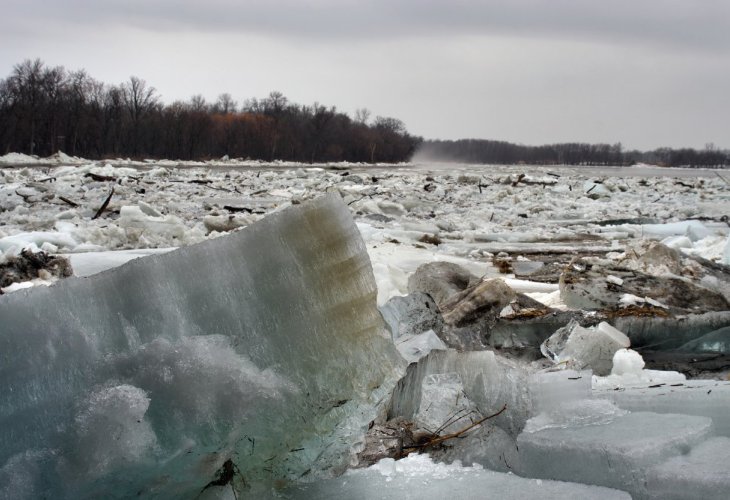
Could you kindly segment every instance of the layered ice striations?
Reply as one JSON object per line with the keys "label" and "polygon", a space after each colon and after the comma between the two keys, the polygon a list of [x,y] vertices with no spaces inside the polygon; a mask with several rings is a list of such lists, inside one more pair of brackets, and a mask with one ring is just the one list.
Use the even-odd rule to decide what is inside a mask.
{"label": "layered ice striations", "polygon": [[385,396],[402,364],[376,308],[376,287],[365,246],[346,206],[334,195],[279,212],[235,234],[165,254],[147,257],[89,278],[70,278],[51,287],[22,291],[0,298],[0,496],[4,498],[123,498],[139,495],[146,498],[194,498],[230,459],[237,469],[231,484],[238,488],[298,477],[348,463],[348,451],[374,415],[377,400]]}

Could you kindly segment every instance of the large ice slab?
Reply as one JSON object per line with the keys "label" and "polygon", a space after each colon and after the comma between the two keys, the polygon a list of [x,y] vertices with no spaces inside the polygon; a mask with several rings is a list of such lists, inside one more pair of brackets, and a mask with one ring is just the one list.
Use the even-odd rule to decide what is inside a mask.
{"label": "large ice slab", "polygon": [[442,500],[446,498],[499,500],[503,499],[568,500],[627,500],[631,498],[627,493],[607,488],[573,483],[525,478],[510,474],[485,470],[481,466],[463,467],[458,462],[448,465],[436,463],[427,456],[415,454],[401,460],[385,459],[366,469],[352,470],[337,479],[301,486],[283,493],[282,497],[293,499],[315,499],[319,500],[347,498],[389,500],[427,499]]}
{"label": "large ice slab", "polygon": [[51,287],[18,292],[0,299],[0,496],[7,498],[123,498],[140,495],[147,498],[193,498],[215,476],[215,472],[230,458],[248,485],[289,478],[348,463],[348,449],[363,433],[402,364],[376,307],[376,287],[365,246],[345,204],[333,195],[276,214],[235,234],[165,254],[146,257],[88,278],[69,278]]}
{"label": "large ice slab", "polygon": [[609,422],[595,425],[547,428],[533,433],[523,432],[516,438],[520,453],[521,475],[538,478],[573,481],[622,489],[640,498],[645,496],[644,482],[646,469],[674,455],[678,455],[708,437],[712,429],[712,420],[703,417],[645,412],[637,412],[617,417]]}
{"label": "large ice slab", "polygon": [[656,382],[646,383],[642,386],[637,385],[626,387],[621,390],[615,390],[611,387],[606,387],[593,391],[595,397],[607,399],[613,402],[621,408],[632,411],[647,411],[659,413],[681,413],[707,417],[713,420],[715,434],[730,437],[730,381],[702,380],[688,380],[669,383]]}
{"label": "large ice slab", "polygon": [[683,500],[689,498],[694,498],[706,500],[726,500],[730,492],[730,471],[727,466],[730,461],[730,437],[716,437],[703,442],[692,449],[688,455],[675,457],[647,471],[647,488],[651,499],[662,500]]}

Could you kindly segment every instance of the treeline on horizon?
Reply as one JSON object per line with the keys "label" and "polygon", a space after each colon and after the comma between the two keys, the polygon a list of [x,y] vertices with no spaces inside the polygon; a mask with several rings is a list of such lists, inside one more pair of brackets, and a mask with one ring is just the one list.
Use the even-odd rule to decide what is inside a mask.
{"label": "treeline on horizon", "polygon": [[211,104],[198,94],[187,100],[164,104],[155,89],[138,76],[116,85],[103,83],[88,75],[84,70],[68,71],[62,66],[49,67],[38,59],[17,63],[8,77],[0,81],[0,154],[15,152],[44,156],[60,151],[92,159],[118,157],[199,160],[224,157],[305,162],[399,162],[409,160],[422,139],[409,134],[399,119],[378,116],[371,120],[368,109],[359,109],[353,117],[318,103],[309,106],[292,103],[280,92],[272,92],[263,99],[247,99],[240,107],[230,94],[223,93]]}
{"label": "treeline on horizon", "polygon": [[627,166],[639,163],[645,163],[670,167],[719,167],[730,166],[730,152],[718,149],[712,144],[707,144],[703,150],[688,148],[675,149],[669,148],[661,148],[646,152],[636,150],[624,151],[620,143],[607,144],[566,143],[538,146],[529,146],[501,141],[473,139],[461,140],[426,140],[419,146],[417,158],[432,161],[490,164],[526,164],[543,165],[558,164],[596,166],[609,165]]}

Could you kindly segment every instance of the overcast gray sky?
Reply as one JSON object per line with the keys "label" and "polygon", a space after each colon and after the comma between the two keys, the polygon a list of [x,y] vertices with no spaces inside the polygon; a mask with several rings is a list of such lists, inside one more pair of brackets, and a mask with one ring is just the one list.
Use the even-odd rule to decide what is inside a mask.
{"label": "overcast gray sky", "polygon": [[730,148],[730,0],[367,0],[3,0],[0,21],[0,76],[5,77],[22,59],[39,57],[48,64],[80,69],[107,83],[119,83],[134,75],[144,78],[169,102],[201,93],[209,100],[226,91],[239,100],[265,96],[272,90],[280,90],[292,101],[308,105],[316,101],[352,114],[357,107],[368,107],[374,115],[402,118],[410,132],[429,138],[486,138],[533,144],[573,141],[623,143],[626,148],[651,149],[662,146],[703,147],[707,142]]}

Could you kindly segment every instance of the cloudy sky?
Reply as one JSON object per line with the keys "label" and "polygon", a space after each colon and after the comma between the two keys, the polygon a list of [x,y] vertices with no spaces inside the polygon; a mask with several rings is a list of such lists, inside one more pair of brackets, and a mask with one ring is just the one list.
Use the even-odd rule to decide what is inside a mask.
{"label": "cloudy sky", "polygon": [[204,0],[3,0],[0,22],[0,76],[5,77],[22,59],[39,57],[48,64],[87,70],[92,76],[109,83],[119,83],[136,74],[155,87],[166,102],[201,94],[211,101],[221,92],[229,92],[238,100],[265,96],[272,90],[280,90],[291,100],[305,105],[318,101],[352,114],[356,108],[367,107],[373,114],[401,118],[411,132],[429,138],[486,138],[533,144],[573,141],[623,143],[626,148],[651,149],[662,146],[704,147],[707,142],[730,148],[730,0],[718,0]]}

